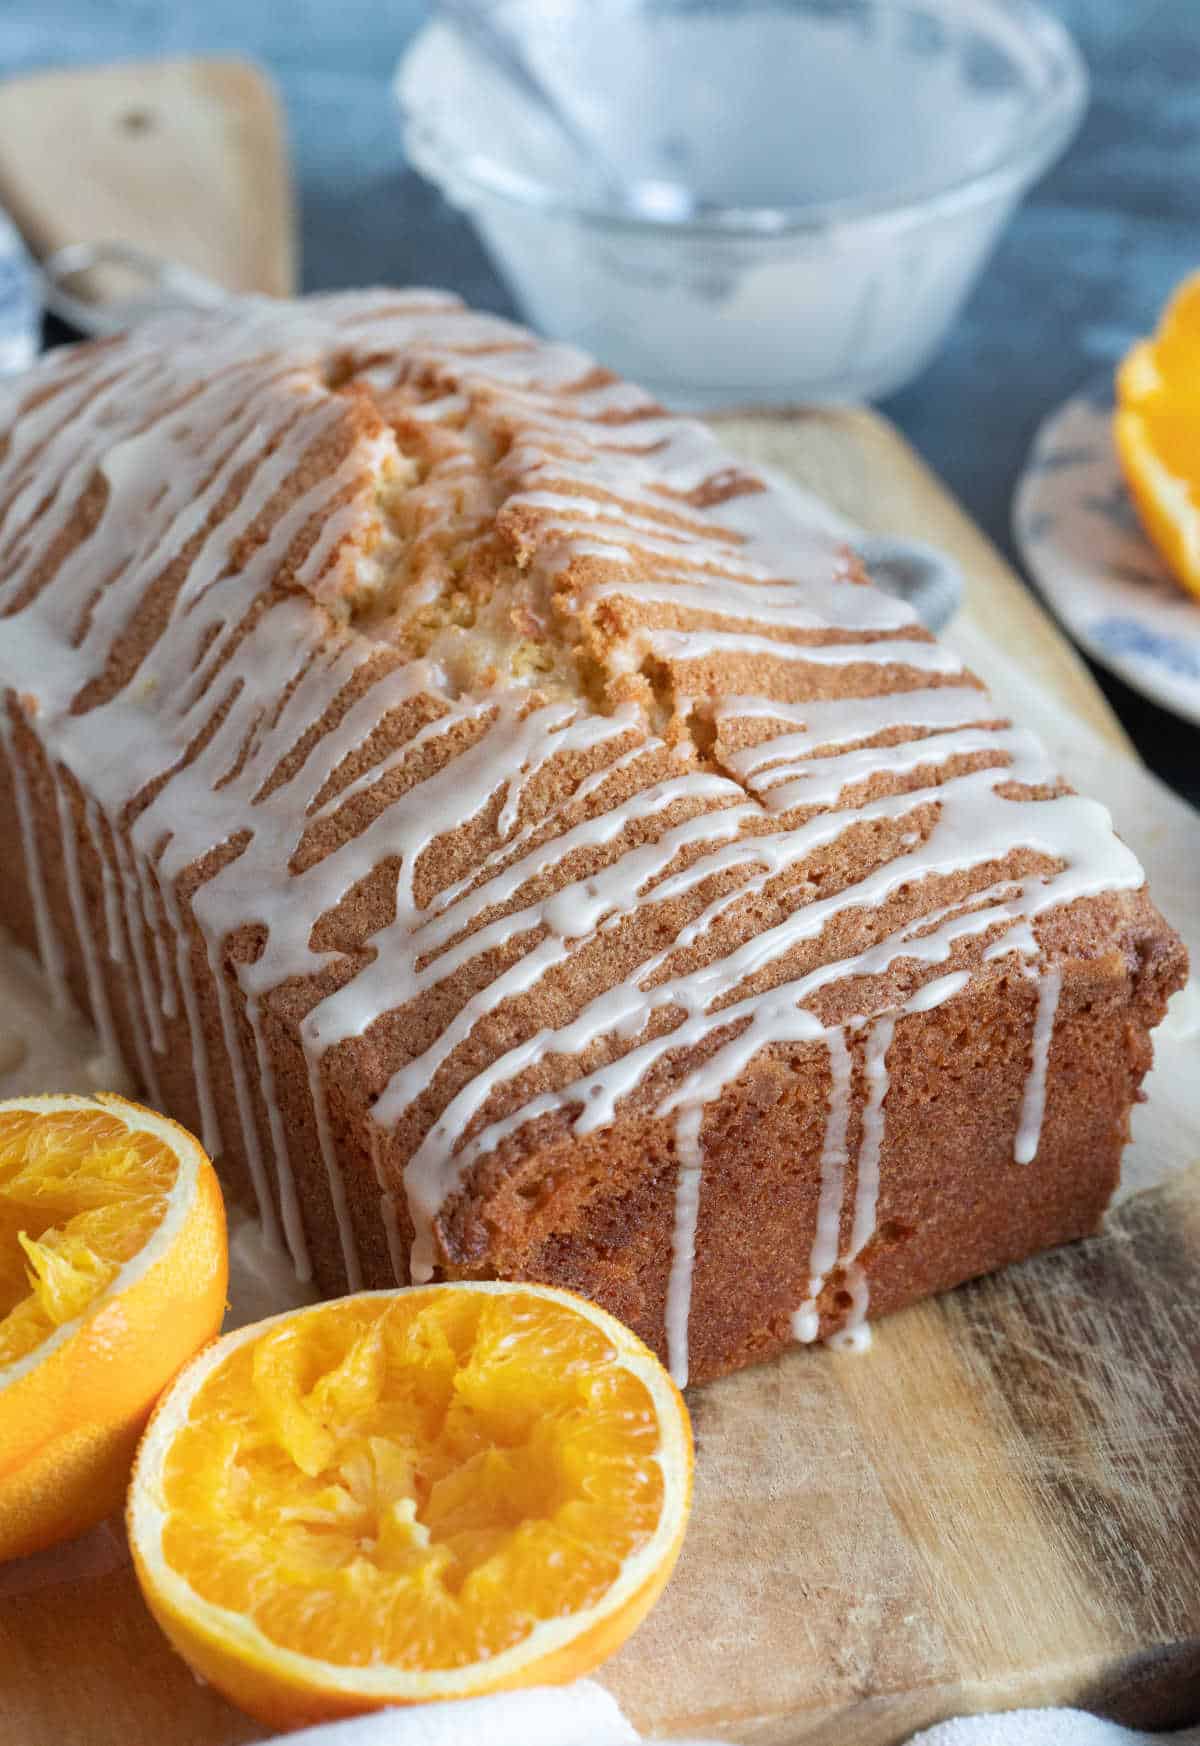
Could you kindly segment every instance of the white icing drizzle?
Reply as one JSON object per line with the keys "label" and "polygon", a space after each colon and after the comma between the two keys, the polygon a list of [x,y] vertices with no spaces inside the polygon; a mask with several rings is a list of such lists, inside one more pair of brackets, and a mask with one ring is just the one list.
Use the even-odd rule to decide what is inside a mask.
{"label": "white icing drizzle", "polygon": [[1020,1164],[1030,1164],[1037,1154],[1045,1108],[1047,1073],[1055,1021],[1062,985],[1062,967],[1052,966],[1038,980],[1038,997],[1032,1042],[1031,1064],[1025,1083],[1021,1112],[1014,1148],[1014,1161]]}
{"label": "white icing drizzle", "polygon": [[818,1338],[820,1321],[817,1302],[827,1277],[838,1259],[846,1167],[848,1163],[847,1136],[852,1103],[852,1062],[843,1032],[836,1030],[827,1035],[828,1062],[831,1076],[831,1091],[820,1163],[820,1192],[814,1240],[810,1256],[808,1295],[794,1314],[792,1325],[795,1340],[810,1344]]}
{"label": "white icing drizzle", "polygon": [[319,1146],[342,1246],[348,1291],[355,1292],[362,1288],[363,1280],[347,1203],[345,1185],[337,1160],[330,1127],[326,1095],[320,1069],[320,1058],[306,1050],[306,1060],[310,1098],[314,1112]]}
{"label": "white icing drizzle", "polygon": [[866,1318],[869,1310],[869,1283],[865,1269],[857,1261],[846,1264],[844,1279],[844,1287],[850,1299],[850,1305],[844,1323],[830,1335],[827,1342],[834,1350],[860,1353],[870,1349],[872,1342],[871,1330]]}
{"label": "white icing drizzle", "polygon": [[[163,905],[171,935],[175,942],[175,968],[182,994],[192,1053],[193,1075],[200,1110],[202,1143],[210,1155],[218,1155],[223,1144],[209,1067],[208,1051],[191,962],[190,937],[183,922],[173,884],[165,880],[160,887]],[[171,1016],[164,1003],[164,1016]],[[164,987],[171,979],[164,977]]]}
{"label": "white icing drizzle", "polygon": [[866,1323],[870,1300],[869,1279],[860,1258],[875,1232],[884,1126],[884,1104],[889,1086],[887,1055],[894,1036],[895,1020],[891,1015],[878,1018],[869,1030],[863,1063],[867,1094],[861,1120],[861,1133],[856,1162],[855,1202],[849,1247],[842,1263],[846,1287],[852,1301],[843,1325],[832,1336],[830,1342],[837,1349],[862,1350],[869,1341]]}
{"label": "white icing drizzle", "polygon": [[[805,523],[789,493],[755,487],[702,426],[669,419],[629,385],[595,380],[588,359],[427,293],[372,293],[159,325],[103,353],[53,358],[38,373],[44,397],[15,420],[0,474],[0,686],[36,696],[29,722],[49,760],[82,784],[87,832],[101,869],[108,958],[130,968],[128,1008],[143,1082],[161,1103],[155,1063],[185,1020],[205,1145],[238,1144],[270,1235],[281,1227],[297,1272],[309,1276],[308,1244],[267,1037],[277,991],[308,979],[313,997],[300,1029],[315,1130],[350,1289],[363,1275],[321,1068],[327,1049],[367,1037],[384,1017],[468,974],[471,990],[393,1066],[364,1128],[395,1278],[428,1278],[438,1263],[438,1218],[474,1166],[544,1116],[583,1137],[613,1122],[669,1052],[706,1049],[653,1110],[673,1125],[678,1165],[665,1332],[673,1375],[685,1382],[706,1111],[764,1049],[823,1045],[831,1075],[807,1296],[793,1318],[797,1339],[816,1337],[819,1294],[839,1267],[852,1300],[848,1339],[861,1340],[883,1147],[888,1048],[896,1021],[961,993],[971,974],[946,962],[993,929],[983,957],[1040,956],[1033,921],[1050,908],[1143,881],[1100,807],[1069,794],[1033,801],[999,794],[997,783],[1053,785],[1054,771],[1032,739],[1007,727],[946,649],[923,639],[908,608],[854,582],[829,532]],[[322,606],[342,541],[374,516],[377,479],[406,462],[391,431],[360,437],[336,467],[304,470],[307,455],[345,421],[346,402],[323,385],[324,360],[349,348],[371,359],[368,377],[381,393],[419,366],[435,389],[412,413],[432,429],[497,405],[512,439],[494,474],[508,512],[535,520],[529,575],[567,581],[582,624],[607,611],[675,615],[671,625],[638,623],[608,654],[611,678],[656,662],[730,743],[719,767],[655,737],[633,702],[606,713],[518,688],[458,696],[434,662],[373,663],[382,645],[337,627]],[[906,1001],[866,1013],[865,1092],[849,1247],[840,1254],[853,1092],[850,1049],[812,1006],[836,983],[884,976],[902,960],[922,978]],[[504,1007],[561,982],[575,958],[609,934],[626,955],[610,983],[502,1047]],[[805,700],[707,695],[695,662],[776,671],[781,689],[816,685],[821,669],[863,665],[877,696]],[[397,866],[393,912],[356,954],[313,947],[314,929],[385,863]],[[829,897],[802,883],[805,861],[861,827],[902,830],[901,848]],[[52,973],[62,965],[10,722],[0,711],[41,954]],[[1044,967],[1016,1156],[1036,1153],[1060,972]],[[111,670],[153,586],[174,563],[179,584],[133,670],[97,703],[87,690]],[[468,824],[496,821],[474,864],[433,894],[419,880],[425,852]],[[1045,871],[991,883],[948,905],[935,880],[971,874],[1023,847],[1045,858]],[[203,1020],[206,987],[214,996],[238,1119],[221,1136]],[[339,773],[387,717],[413,703],[419,725],[343,783]],[[602,1064],[520,1099],[517,1077],[603,1044]],[[60,791],[67,893],[81,939],[88,935],[74,831]],[[304,859],[305,835],[358,806],[368,822]],[[868,944],[847,957],[825,942],[848,909],[866,918]],[[537,781],[556,759],[583,772],[539,812]],[[69,545],[81,495],[99,477],[106,493],[93,524]],[[651,924],[672,901],[692,904],[692,918],[664,945]],[[906,892],[919,912],[879,939],[873,917]],[[83,965],[97,1022],[104,1031],[103,970],[92,942]],[[180,877],[214,849],[222,851],[185,904]],[[257,956],[230,961],[225,945],[243,929],[257,932]],[[69,551],[48,581],[35,565],[60,534]],[[428,1109],[402,1157],[393,1138],[414,1109]],[[415,1227],[411,1257],[400,1242],[399,1193]],[[595,797],[619,780],[632,792],[595,814]],[[316,475],[301,497],[273,510],[292,479]],[[817,962],[801,974],[789,959],[815,941]],[[877,784],[874,799],[845,804],[860,783]],[[445,475],[469,485],[465,452]],[[760,901],[776,919],[745,930]],[[189,916],[205,947],[193,962]],[[739,494],[708,493],[720,476]]]}
{"label": "white icing drizzle", "polygon": [[665,1321],[669,1372],[680,1389],[687,1385],[689,1369],[689,1326],[703,1163],[703,1151],[700,1136],[704,1107],[701,1102],[682,1106],[675,1122],[675,1145],[678,1164],[672,1239],[672,1259],[668,1282]]}
{"label": "white icing drizzle", "polygon": [[262,1034],[258,999],[252,996],[247,1001],[246,1012],[254,1042],[257,1071],[268,1116],[284,1234],[298,1278],[307,1282],[312,1276],[312,1268],[289,1154],[287,1137],[276,1091],[274,1068]]}
{"label": "white icing drizzle", "polygon": [[373,1171],[380,1193],[380,1210],[386,1238],[394,1284],[403,1285],[407,1279],[407,1254],[400,1228],[396,1197],[391,1190],[384,1172],[381,1154],[382,1131],[372,1122],[368,1135]]}
{"label": "white icing drizzle", "polygon": [[[998,719],[987,693],[976,687],[945,685],[913,691],[907,690],[860,698],[815,699],[799,704],[746,696],[733,696],[722,699],[715,714],[718,724],[756,720],[777,721],[794,729],[728,755],[727,766],[740,778],[751,778],[772,767],[850,745],[865,743],[882,732],[903,728],[932,732],[976,726]],[[796,773],[790,767],[783,774]]]}
{"label": "white icing drizzle", "polygon": [[[152,872],[139,855],[135,846],[131,859],[131,869],[143,926],[152,943],[157,974],[157,1005],[163,1019],[172,1019],[178,1011],[175,974],[172,970],[172,956],[178,969],[179,952],[177,934],[175,954],[171,952],[167,931],[157,923],[156,899],[160,896]],[[163,899],[163,908],[168,922],[173,919]],[[163,1026],[159,1025],[159,1036],[164,1036]]]}
{"label": "white icing drizzle", "polygon": [[[877,1019],[869,1032],[864,1064],[867,1091],[856,1163],[856,1191],[850,1242],[842,1263],[852,1307],[846,1320],[831,1342],[846,1349],[861,1350],[870,1342],[865,1322],[869,1307],[869,1281],[859,1258],[875,1233],[884,1125],[883,1106],[889,1084],[887,1053],[894,1037],[896,1018],[890,1015]],[[793,1335],[800,1343],[813,1343],[820,1334],[819,1298],[829,1274],[838,1262],[847,1160],[847,1131],[852,1102],[852,1063],[843,1033],[836,1031],[827,1034],[831,1080],[831,1094],[820,1168],[820,1194],[807,1297],[793,1316]],[[966,972],[955,972],[922,985],[904,1005],[905,1013],[930,1011],[961,992],[971,980]]]}
{"label": "white icing drizzle", "polygon": [[124,942],[124,926],[120,913],[120,895],[117,877],[110,859],[104,849],[100,812],[90,794],[84,801],[84,813],[86,830],[97,855],[101,874],[103,907],[108,957],[114,963],[120,965],[125,963]]}
{"label": "white icing drizzle", "polygon": [[867,1100],[862,1116],[862,1133],[857,1159],[854,1216],[847,1260],[852,1264],[857,1260],[874,1233],[880,1174],[879,1170],[884,1128],[884,1104],[889,1084],[887,1056],[894,1035],[895,1019],[885,1015],[874,1022],[868,1035],[864,1064],[867,1093]]}
{"label": "white icing drizzle", "polygon": [[90,1008],[103,1055],[113,1062],[120,1062],[120,1050],[113,1023],[111,1010],[84,897],[79,861],[79,850],[74,820],[65,786],[56,770],[54,782],[66,888],[75,932],[82,953]]}
{"label": "white icing drizzle", "polygon": [[216,995],[226,1058],[231,1071],[242,1142],[242,1152],[247,1164],[255,1197],[257,1216],[264,1243],[273,1251],[281,1247],[279,1223],[264,1161],[243,1052],[237,1034],[230,986],[222,967],[215,959],[213,943],[207,940],[210,976]]}
{"label": "white icing drizzle", "polygon": [[[132,852],[122,830],[114,829],[115,851],[124,904],[127,936],[132,946],[140,1007],[147,1032],[150,1050],[159,1054],[164,1052],[165,1044],[160,1003],[154,992],[150,976],[145,940],[147,917],[143,901],[143,889],[137,875]],[[152,1087],[157,1105],[162,1101],[156,1078]]]}
{"label": "white icing drizzle", "polygon": [[630,644],[639,658],[647,654],[666,661],[691,661],[740,656],[825,666],[841,666],[859,663],[888,666],[900,665],[931,673],[951,673],[961,670],[951,651],[936,643],[902,641],[886,638],[868,642],[839,642],[824,644],[797,644],[749,633],[708,630],[687,631],[650,629],[637,632]]}
{"label": "white icing drizzle", "polygon": [[0,708],[0,743],[4,750],[12,784],[27,881],[34,918],[38,955],[46,972],[55,1009],[61,1012],[69,1003],[62,943],[51,913],[46,890],[28,786],[23,766],[17,757],[12,727],[5,709]]}
{"label": "white icing drizzle", "polygon": [[750,785],[771,812],[785,812],[801,807],[832,805],[846,788],[880,774],[904,775],[920,767],[939,767],[957,758],[978,754],[991,754],[997,763],[1003,758],[1004,742],[995,731],[968,730],[944,733],[886,748],[870,747],[836,756],[812,759],[798,766],[787,765],[769,770],[763,779],[750,778]]}
{"label": "white icing drizzle", "polygon": [[134,1030],[141,1074],[154,1107],[162,1108],[164,1102],[154,1054],[164,1048],[159,1008],[150,991],[139,894],[135,900],[136,889],[129,865],[130,851],[122,831],[113,825],[111,832],[114,847],[115,871],[121,898],[124,936],[130,946],[135,967],[132,982],[126,977],[126,986],[129,991],[129,1010]]}
{"label": "white icing drizzle", "polygon": [[1008,932],[985,951],[984,956],[985,961],[990,961],[1012,954],[1025,958],[1036,958],[1039,948],[1032,928],[1028,921],[1021,921],[1008,930]]}

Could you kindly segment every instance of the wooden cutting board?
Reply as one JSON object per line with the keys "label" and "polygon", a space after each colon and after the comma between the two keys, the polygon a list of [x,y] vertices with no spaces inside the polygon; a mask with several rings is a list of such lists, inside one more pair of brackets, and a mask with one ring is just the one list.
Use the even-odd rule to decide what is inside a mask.
{"label": "wooden cutting board", "polygon": [[0,82],[0,204],[9,210],[38,256],[71,242],[127,241],[179,262],[230,289],[286,295],[295,287],[294,212],[280,107],[273,88],[263,72],[241,61],[193,59],[47,71]]}
{"label": "wooden cutting board", "polygon": [[[601,1675],[637,1724],[658,1734],[701,1733],[774,1746],[887,1746],[937,1718],[960,1712],[1069,1700],[1148,1726],[1168,1726],[1200,1715],[1200,1182],[1193,1171],[1124,1205],[1101,1238],[1036,1260],[890,1319],[864,1357],[805,1349],[691,1395],[699,1455],[694,1519],[678,1570],[659,1608]],[[104,1530],[77,1549],[0,1570],[0,1746],[230,1746],[261,1732],[190,1676],[144,1610],[118,1539]],[[725,434],[747,453],[790,471],[872,531],[926,537],[959,558],[970,580],[962,634],[987,637],[1103,737],[1119,766],[1130,747],[1084,667],[1027,592],[890,426],[864,410],[826,410],[733,419]],[[1200,861],[1200,825],[1171,813],[1172,865]],[[1200,1134],[1183,1120],[1164,1124],[1163,1144],[1200,1161]],[[0,186],[3,174],[4,102],[0,91]]]}

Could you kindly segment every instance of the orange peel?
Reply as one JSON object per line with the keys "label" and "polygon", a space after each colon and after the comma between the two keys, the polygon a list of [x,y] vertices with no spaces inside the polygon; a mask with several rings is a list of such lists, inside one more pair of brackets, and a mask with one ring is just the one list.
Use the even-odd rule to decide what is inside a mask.
{"label": "orange peel", "polygon": [[286,1314],[229,1334],[191,1363],[162,1400],[142,1442],[130,1491],[128,1524],[135,1565],[149,1608],[192,1668],[246,1711],[274,1728],[291,1728],[371,1709],[571,1680],[589,1671],[630,1634],[662,1591],[679,1552],[691,1503],[692,1443],[687,1408],[659,1361],[628,1329],[594,1304],[552,1287],[488,1281],[362,1294]]}
{"label": "orange peel", "polygon": [[1184,588],[1200,598],[1200,272],[1182,283],[1170,300],[1153,337],[1137,341],[1120,364],[1116,378],[1117,403],[1113,425],[1114,440],[1120,464],[1143,526],[1174,576]]}
{"label": "orange peel", "polygon": [[224,1313],[228,1263],[223,1200],[211,1164],[199,1144],[179,1125],[119,1096],[29,1096],[0,1103],[0,1561],[20,1557],[85,1531],[121,1506],[139,1437],[160,1392],[190,1357],[218,1331]]}

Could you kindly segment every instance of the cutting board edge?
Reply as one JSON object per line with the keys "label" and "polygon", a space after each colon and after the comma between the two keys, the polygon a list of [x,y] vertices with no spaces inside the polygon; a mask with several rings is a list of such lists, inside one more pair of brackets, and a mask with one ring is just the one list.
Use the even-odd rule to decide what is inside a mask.
{"label": "cutting board edge", "polygon": [[[230,288],[286,297],[296,289],[298,253],[298,210],[289,168],[286,116],[280,88],[269,70],[249,57],[234,55],[196,56],[171,55],[159,58],[129,58],[97,65],[55,65],[23,70],[0,81],[0,201],[12,216],[34,255],[41,258],[72,241],[129,240],[156,253],[153,214],[148,224],[138,220],[131,233],[115,239],[112,225],[93,227],[85,234],[68,234],[58,228],[24,181],[4,163],[3,140],[10,122],[6,93],[22,99],[37,93],[46,101],[101,91],[119,81],[124,86],[141,75],[156,85],[174,80],[185,90],[189,81],[205,99],[212,99],[228,130],[242,133],[240,162],[251,163],[256,182],[254,247],[246,251],[246,282]],[[99,186],[107,189],[107,178],[100,173]]]}

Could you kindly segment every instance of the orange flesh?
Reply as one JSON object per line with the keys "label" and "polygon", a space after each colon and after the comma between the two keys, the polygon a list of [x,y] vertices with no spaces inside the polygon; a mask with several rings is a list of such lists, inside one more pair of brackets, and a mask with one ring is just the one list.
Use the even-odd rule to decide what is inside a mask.
{"label": "orange flesh", "polygon": [[203,1598],[250,1618],[274,1644],[339,1665],[432,1671],[470,1665],[524,1641],[540,1621],[577,1614],[602,1600],[628,1559],[652,1539],[665,1501],[658,1428],[649,1391],[620,1362],[604,1333],[565,1306],[529,1293],[415,1292],[396,1297],[344,1299],[289,1321],[236,1349],[201,1386],[164,1465],[164,1558]]}
{"label": "orange flesh", "polygon": [[1200,596],[1200,275],[1193,275],[1173,295],[1152,338],[1135,343],[1117,370],[1117,412],[1114,425],[1117,453],[1145,529],[1180,582]]}
{"label": "orange flesh", "polygon": [[0,1114],[0,1365],[7,1365],[29,1354],[63,1324],[80,1314],[104,1292],[122,1266],[142,1249],[163,1218],[178,1168],[174,1154],[152,1133],[132,1131],[118,1118],[100,1110],[10,1111]]}
{"label": "orange flesh", "polygon": [[1197,504],[1200,487],[1200,409],[1191,412],[1179,410],[1171,401],[1164,406],[1151,404],[1139,410],[1144,438],[1163,467],[1174,477],[1186,486],[1193,504]]}

